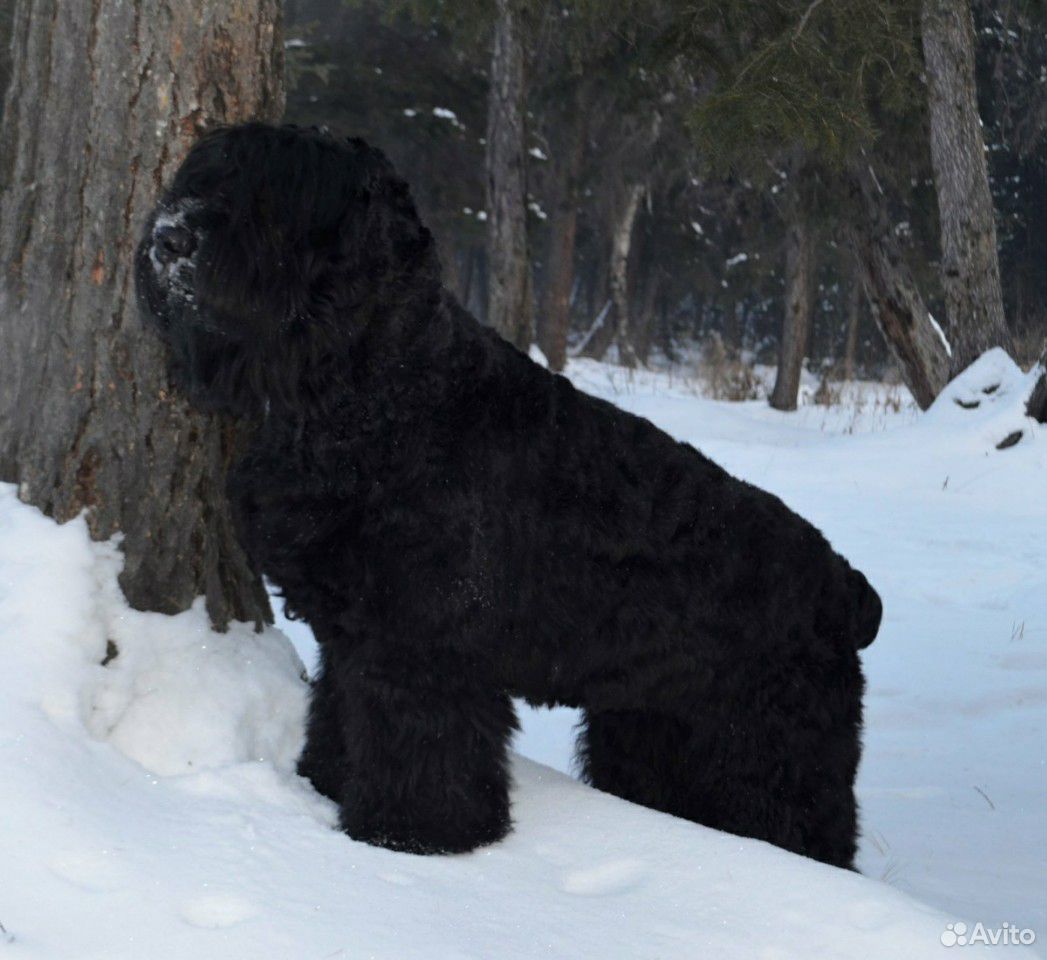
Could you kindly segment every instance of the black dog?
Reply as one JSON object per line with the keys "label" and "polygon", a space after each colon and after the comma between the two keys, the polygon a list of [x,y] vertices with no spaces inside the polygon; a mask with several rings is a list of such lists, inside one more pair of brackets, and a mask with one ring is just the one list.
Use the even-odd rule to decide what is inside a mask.
{"label": "black dog", "polygon": [[592,785],[653,808],[848,867],[855,851],[856,809],[852,787],[860,752],[862,678],[857,650],[873,641],[882,614],[878,596],[807,521],[648,423],[576,390],[482,327],[443,289],[433,241],[384,155],[358,140],[338,141],[320,132],[252,125],[215,132],[195,145],[148,225],[135,264],[140,300],[169,347],[176,380],[197,404],[253,421],[253,439],[228,484],[242,539],[256,565],[281,588],[289,610],[311,623],[322,652],[300,772],[340,805],[341,825],[353,838],[417,853],[465,851],[504,837],[510,826],[507,748],[516,723],[510,697],[584,708],[583,772]]}

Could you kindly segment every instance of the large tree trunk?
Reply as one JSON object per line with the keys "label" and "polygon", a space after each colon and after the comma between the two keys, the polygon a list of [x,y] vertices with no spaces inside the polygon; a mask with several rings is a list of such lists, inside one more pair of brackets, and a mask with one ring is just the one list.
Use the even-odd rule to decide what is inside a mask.
{"label": "large tree trunk", "polygon": [[548,279],[536,324],[537,340],[552,370],[561,371],[565,366],[570,313],[570,302],[575,274],[574,254],[577,229],[579,179],[583,159],[587,124],[585,83],[579,86],[575,101],[575,109],[566,122],[566,133],[562,145],[563,155],[553,160],[557,164],[555,193],[550,217],[548,265]]}
{"label": "large tree trunk", "polygon": [[1012,341],[1005,322],[998,264],[996,228],[981,125],[977,109],[974,67],[974,32],[969,0],[922,0],[922,40],[927,78],[931,151],[941,227],[941,269],[952,353],[951,374],[957,374],[987,349],[998,345],[1012,351]]}
{"label": "large tree trunk", "polygon": [[790,411],[796,410],[803,362],[810,334],[812,305],[811,291],[812,265],[812,248],[811,229],[807,218],[797,202],[790,215],[785,237],[785,284],[781,341],[779,345],[779,360],[774,388],[769,404],[777,410]]}
{"label": "large tree trunk", "polygon": [[497,16],[495,24],[489,95],[486,154],[488,245],[488,295],[487,322],[508,340],[524,350],[530,345],[532,297],[526,223],[526,165],[524,60],[516,0],[496,0]]}
{"label": "large tree trunk", "polygon": [[212,124],[256,117],[274,119],[282,113],[282,55],[279,0],[179,0],[127,0],[119,4],[18,0],[14,14],[14,61],[0,136],[0,353],[0,478],[18,483],[21,498],[63,521],[86,509],[90,531],[100,539],[123,533],[123,590],[134,607],[171,613],[185,609],[202,593],[213,622],[221,628],[232,618],[260,622],[270,616],[266,593],[235,540],[224,495],[224,472],[235,442],[231,426],[193,412],[169,388],[160,341],[139,322],[133,293],[132,252],[146,214],[196,134]]}
{"label": "large tree trunk", "polygon": [[872,314],[892,354],[898,363],[904,380],[921,409],[928,408],[949,380],[950,363],[949,346],[941,330],[930,315],[908,266],[887,213],[885,202],[868,167],[855,171],[851,180],[851,189],[855,212],[853,220],[844,227],[847,243],[851,247]]}

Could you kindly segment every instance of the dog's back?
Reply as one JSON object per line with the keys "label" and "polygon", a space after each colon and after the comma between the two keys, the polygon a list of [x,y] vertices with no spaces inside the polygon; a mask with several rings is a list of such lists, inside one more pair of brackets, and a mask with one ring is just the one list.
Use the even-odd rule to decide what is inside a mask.
{"label": "dog's back", "polygon": [[644,658],[651,645],[678,649],[680,657],[717,657],[724,643],[752,651],[776,651],[792,644],[866,646],[875,637],[880,615],[879,599],[865,579],[833,551],[822,535],[774,496],[737,480],[689,445],[679,443],[647,421],[576,390],[564,377],[548,372],[483,327],[449,299],[445,305],[456,342],[446,357],[448,385],[445,398],[431,401],[441,422],[461,426],[450,455],[438,457],[457,483],[472,488],[478,535],[486,547],[475,558],[485,569],[474,574],[491,592],[490,617],[531,649],[530,661],[547,665],[544,676],[524,685],[532,695],[555,674],[577,677],[584,672],[585,651],[595,644],[621,652],[623,664]]}

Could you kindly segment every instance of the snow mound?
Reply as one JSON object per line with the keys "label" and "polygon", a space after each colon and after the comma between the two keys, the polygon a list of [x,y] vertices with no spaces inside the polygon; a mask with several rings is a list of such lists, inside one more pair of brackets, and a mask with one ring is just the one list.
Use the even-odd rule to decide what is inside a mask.
{"label": "snow mound", "polygon": [[537,344],[532,344],[527,352],[530,359],[544,368],[548,368],[548,361],[546,355]]}
{"label": "snow mound", "polygon": [[217,635],[210,629],[202,598],[188,612],[172,617],[142,613],[126,608],[116,583],[117,565],[110,550],[96,548],[99,554],[99,612],[116,655],[84,690],[85,722],[90,734],[107,741],[151,772],[167,776],[267,759],[279,770],[292,770],[302,745],[307,690],[300,660],[280,632],[270,629],[257,633],[247,624],[234,623],[226,634]]}
{"label": "snow mound", "polygon": [[120,558],[112,544],[92,544],[81,519],[59,526],[18,501],[12,487],[0,487],[0,764],[5,783],[0,798],[0,921],[9,934],[5,957],[83,960],[215,960],[379,957],[391,960],[542,956],[620,958],[776,957],[907,958],[938,956],[950,918],[917,904],[886,885],[796,857],[762,843],[718,833],[599,794],[561,774],[519,758],[515,764],[515,832],[504,842],[468,856],[420,858],[357,844],[332,828],[333,809],[292,772],[301,738],[305,697],[300,661],[278,630],[256,634],[243,624],[220,636],[209,631],[200,607],[174,618],[138,613],[125,606],[115,583]]}
{"label": "snow mound", "polygon": [[191,610],[173,617],[132,610],[124,601],[117,580],[122,560],[115,544],[85,542],[80,521],[58,528],[40,515],[16,505],[11,487],[0,492],[0,565],[17,563],[22,578],[32,575],[32,582],[5,589],[0,600],[0,619],[5,635],[62,637],[66,643],[46,645],[57,669],[52,677],[40,671],[37,658],[45,644],[34,643],[25,648],[27,675],[39,683],[21,683],[20,696],[34,698],[51,719],[75,726],[78,720],[95,739],[106,740],[150,772],[167,776],[257,760],[270,760],[277,769],[290,771],[300,750],[307,691],[301,662],[280,632],[270,629],[258,634],[247,624],[234,623],[228,633],[217,635],[211,631],[201,598]]}
{"label": "snow mound", "polygon": [[995,348],[988,351],[951,381],[936,399],[923,420],[924,425],[935,428],[977,424],[977,428],[969,432],[969,438],[987,449],[1006,450],[1023,440],[1027,442],[1036,436],[1035,422],[1026,416],[1026,404],[1040,371],[1036,368],[1025,374],[1003,349]]}

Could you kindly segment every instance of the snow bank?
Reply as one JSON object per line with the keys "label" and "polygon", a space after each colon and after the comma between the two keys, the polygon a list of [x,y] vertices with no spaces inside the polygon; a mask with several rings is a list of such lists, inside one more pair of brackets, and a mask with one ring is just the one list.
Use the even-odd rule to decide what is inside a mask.
{"label": "snow bank", "polygon": [[[870,681],[868,748],[861,790],[868,833],[884,851],[882,859],[863,846],[863,869],[928,898],[948,901],[948,915],[920,905],[890,886],[627,804],[522,758],[515,763],[514,832],[504,843],[461,857],[419,858],[357,844],[333,829],[333,808],[292,773],[306,707],[301,662],[283,633],[237,625],[224,636],[210,633],[200,607],[173,618],[131,611],[116,587],[119,556],[112,544],[91,544],[82,520],[56,526],[0,485],[0,920],[0,957],[83,960],[275,960],[309,958],[571,958],[938,957],[950,922],[992,920],[1008,903],[1019,926],[1043,883],[1043,630],[1045,432],[1013,413],[1021,378],[1015,376],[961,420],[948,405],[909,426],[854,437],[749,404],[717,404],[676,393],[665,383],[611,398],[652,418],[808,512],[884,592],[887,612],[883,636],[866,652]],[[572,715],[557,712],[528,716],[522,748],[556,757],[566,749]],[[997,452],[996,435],[1018,423],[1027,434],[1015,447]],[[1023,612],[1026,633],[1010,635],[1010,620]],[[310,657],[308,637],[300,629],[295,642]]]}
{"label": "snow bank", "polygon": [[[16,502],[12,488],[5,486],[0,493],[0,569],[19,571],[0,592],[0,620],[7,666],[12,666],[8,649],[16,636],[33,640],[18,643],[19,696],[36,701],[50,719],[78,732],[81,724],[94,739],[106,740],[150,772],[168,776],[256,760],[271,760],[278,769],[291,769],[300,750],[306,702],[303,666],[285,638],[274,629],[258,634],[247,624],[235,624],[227,634],[215,635],[210,629],[201,598],[191,611],[172,617],[129,609],[116,583],[121,561],[116,545],[85,542],[82,522],[58,527]],[[41,670],[41,655],[54,671]]]}

